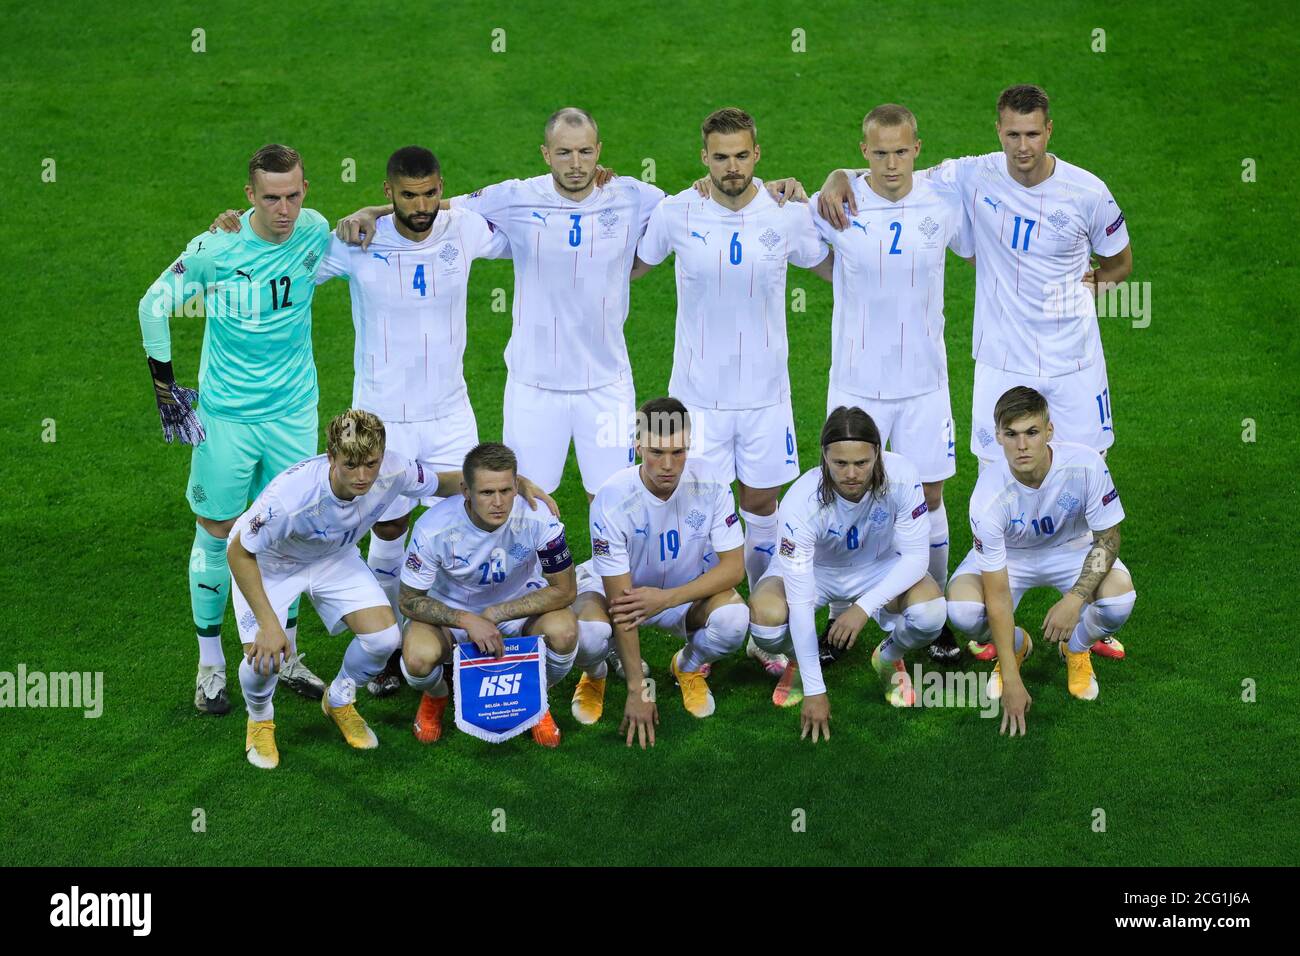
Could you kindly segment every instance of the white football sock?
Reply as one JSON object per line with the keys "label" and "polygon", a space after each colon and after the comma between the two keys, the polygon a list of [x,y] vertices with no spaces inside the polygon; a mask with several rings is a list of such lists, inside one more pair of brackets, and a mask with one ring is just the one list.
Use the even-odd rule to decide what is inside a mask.
{"label": "white football sock", "polygon": [[249,662],[248,657],[242,657],[239,669],[239,680],[249,716],[254,721],[274,720],[273,696],[279,677],[278,672],[273,671],[268,675],[259,674]]}
{"label": "white football sock", "polygon": [[547,682],[547,688],[552,687],[561,682],[573,667],[578,651],[577,647],[566,653],[559,653],[547,644],[545,654]]}
{"label": "white football sock", "polygon": [[[329,688],[329,701],[331,706],[340,707],[352,702],[355,686],[363,685],[376,676],[382,671],[392,653],[401,646],[401,632],[394,623],[381,631],[356,635],[347,647],[341,668]],[[347,680],[352,682],[353,690],[349,690]]]}
{"label": "white football sock", "polygon": [[745,524],[745,533],[744,560],[749,587],[751,593],[776,553],[777,535],[779,521],[777,512],[764,516],[756,515],[741,509],[739,513]]}
{"label": "white football sock", "polygon": [[403,538],[388,540],[379,537],[372,529],[367,557],[367,563],[389,601],[396,619],[400,622],[398,603],[401,570],[406,551]]}
{"label": "white football sock", "polygon": [[704,627],[695,631],[690,635],[678,657],[678,668],[683,671],[698,671],[704,664],[718,659],[740,648],[749,629],[749,607],[743,604],[728,604],[713,610]]}
{"label": "white football sock", "polygon": [[422,677],[412,676],[406,666],[404,656],[400,660],[400,669],[408,685],[413,688],[427,693],[432,697],[442,697],[448,695],[449,689],[443,680],[443,668],[441,664],[434,665],[430,673]]}
{"label": "white football sock", "polygon": [[749,630],[756,645],[762,650],[770,654],[794,654],[792,643],[789,639],[788,624],[773,626],[756,625],[751,622]]}
{"label": "white football sock", "polygon": [[607,622],[578,620],[579,634],[577,652],[574,664],[594,679],[606,679],[608,668],[606,661],[612,646],[612,626]]}
{"label": "white football sock", "polygon": [[930,546],[929,561],[929,573],[942,590],[946,586],[948,577],[949,545],[949,530],[945,504],[941,502],[939,508],[929,512],[929,542]]}

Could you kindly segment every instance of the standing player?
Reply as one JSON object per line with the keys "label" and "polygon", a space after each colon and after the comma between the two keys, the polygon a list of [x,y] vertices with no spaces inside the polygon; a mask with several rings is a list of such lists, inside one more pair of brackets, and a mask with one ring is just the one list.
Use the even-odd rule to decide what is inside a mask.
{"label": "standing player", "polygon": [[[827,413],[842,405],[867,411],[890,450],[906,457],[918,469],[929,516],[929,573],[941,590],[948,580],[949,532],[942,485],[955,473],[955,447],[946,361],[944,303],[945,248],[967,258],[972,254],[962,204],[952,190],[940,189],[912,174],[921,146],[913,113],[901,105],[886,104],[873,109],[864,118],[862,151],[871,173],[851,183],[858,211],[847,230],[836,230],[814,209],[813,217],[819,233],[835,252],[833,269],[819,267],[815,272],[833,281],[832,357]],[[953,664],[961,654],[946,627],[930,648],[932,658]]]}
{"label": "standing player", "polygon": [[[466,306],[470,265],[475,258],[505,258],[511,254],[503,233],[493,230],[481,216],[462,208],[438,211],[443,185],[440,166],[432,151],[412,145],[394,152],[388,162],[384,189],[395,214],[379,220],[367,250],[333,239],[317,276],[318,283],[338,275],[349,279],[355,333],[353,406],[370,410],[384,419],[389,448],[409,458],[430,461],[436,468],[458,469],[466,454],[478,444],[477,426],[462,369],[467,337]],[[397,614],[399,579],[413,500],[399,496],[373,529],[366,559]],[[398,689],[396,660],[369,688],[380,696]]]}
{"label": "standing player", "polygon": [[[507,446],[486,442],[473,448],[464,460],[461,495],[438,503],[417,520],[402,575],[400,607],[409,620],[403,638],[401,666],[409,684],[423,693],[414,724],[414,735],[425,744],[438,740],[449,691],[442,677],[443,662],[451,660],[453,642],[471,641],[482,651],[502,656],[502,636],[541,635],[546,646],[547,687],[560,683],[573,666],[577,645],[577,620],[569,607],[576,595],[575,574],[563,527],[557,517],[545,512],[533,512],[516,493],[516,456]],[[557,747],[562,736],[549,710],[531,731],[534,740],[545,747]]]}
{"label": "standing player", "polygon": [[[505,357],[508,372],[503,405],[503,442],[516,451],[521,467],[551,491],[559,485],[571,439],[589,500],[607,477],[630,463],[635,395],[623,328],[627,317],[636,246],[652,211],[665,194],[655,186],[623,175],[597,186],[597,164],[602,146],[596,122],[584,109],[566,108],[553,113],[545,125],[541,154],[550,171],[532,178],[508,180],[444,202],[479,214],[507,237],[514,265],[513,326]],[[389,210],[370,206],[339,224],[346,235],[372,235],[374,219]]]}
{"label": "standing player", "polygon": [[[220,633],[228,596],[227,534],[254,495],[287,466],[316,452],[318,391],[311,336],[312,279],[329,241],[329,226],[320,214],[302,206],[308,187],[299,153],[283,145],[267,145],[251,157],[245,194],[252,206],[242,218],[247,228],[236,234],[201,233],[147,291],[140,303],[139,318],[165,436],[194,446],[186,497],[197,520],[188,570],[192,611],[200,649],[194,704],[201,713],[223,715],[230,710]],[[175,383],[171,359],[169,317],[191,313],[187,306],[201,295],[206,320],[199,375],[203,425],[189,406],[195,394]],[[292,655],[280,674],[298,693],[320,698],[325,685],[300,662],[293,648],[297,627],[296,601],[285,625]]]}
{"label": "standing player", "polygon": [[655,211],[638,248],[638,259],[653,266],[675,253],[678,299],[674,361],[669,390],[689,408],[694,425],[692,455],[704,459],[717,479],[739,482],[740,515],[745,519],[745,569],[752,587],[765,569],[775,548],[777,501],[781,486],[799,475],[788,371],[785,309],[787,264],[811,269],[826,260],[828,251],[819,239],[806,203],[779,204],[753,180],[760,154],[753,118],[739,108],[724,108],[710,115],[702,126],[701,160],[709,169],[711,198],[701,198],[692,187],[666,199]]}
{"label": "standing player", "polygon": [[[976,361],[970,448],[984,466],[997,460],[992,409],[998,397],[1014,385],[1032,387],[1049,399],[1060,438],[1093,448],[1104,455],[1114,440],[1111,402],[1091,282],[1099,288],[1125,280],[1132,270],[1132,254],[1124,216],[1100,178],[1047,152],[1052,130],[1047,93],[1035,85],[1017,85],[1004,90],[997,103],[997,129],[1003,151],[948,161],[930,172],[932,178],[958,191],[972,228],[977,274],[972,354]],[[822,191],[821,213],[835,226],[848,226],[840,201],[855,205],[846,176],[834,172]],[[1093,649],[1104,656],[1123,657],[1119,642],[1101,642]],[[983,660],[993,656],[992,647],[972,648]],[[1088,272],[1091,255],[1100,261],[1095,276]]]}
{"label": "standing player", "polygon": [[[272,701],[282,657],[292,649],[284,628],[288,608],[305,590],[331,634],[354,631],[341,668],[322,699],[322,711],[335,722],[349,745],[363,750],[378,746],[378,740],[354,706],[356,686],[375,676],[402,640],[394,616],[379,585],[361,557],[356,542],[366,534],[395,497],[449,496],[461,482],[460,472],[435,473],[431,468],[386,449],[383,421],[369,412],[351,409],[332,420],[327,429],[327,454],[303,460],[274,479],[232,528],[228,553],[235,582],[235,612],[246,656],[240,667],[240,680],[249,715],[245,746],[249,762],[266,770],[278,766]],[[521,478],[521,489],[531,495],[534,489]]]}
{"label": "standing player", "polygon": [[637,415],[637,453],[643,462],[614,474],[599,490],[591,507],[592,560],[579,568],[579,665],[584,672],[573,697],[572,710],[579,723],[593,724],[602,716],[609,652],[614,648],[629,679],[621,731],[626,730],[628,746],[638,736],[642,747],[654,744],[657,707],[651,695],[642,692],[640,627],[663,628],[685,639],[685,646],[671,659],[670,670],[680,687],[684,706],[694,717],[709,717],[716,707],[705,677],[705,665],[741,647],[749,621],[748,608],[734,589],[744,576],[743,539],[728,482],[717,479],[703,459],[689,455],[693,424],[685,405],[673,398],[657,398],[644,403]]}
{"label": "standing player", "polygon": [[850,607],[835,618],[827,638],[833,647],[844,650],[852,647],[868,618],[875,619],[888,634],[872,653],[872,665],[883,684],[886,701],[897,707],[912,706],[916,697],[903,660],[905,652],[927,646],[936,639],[947,617],[942,590],[926,572],[928,525],[922,518],[927,509],[917,469],[902,455],[882,450],[882,437],[871,416],[860,408],[839,406],[830,413],[821,432],[821,466],[802,475],[790,488],[778,509],[782,532],[779,555],[751,594],[751,635],[769,653],[795,653],[773,694],[774,705],[790,706],[802,700],[801,736],[829,736],[830,708],[819,659],[814,617],[817,608],[832,603],[848,603]]}
{"label": "standing player", "polygon": [[990,678],[989,695],[1003,698],[1002,731],[1025,733],[1025,714],[1031,701],[1018,669],[1033,647],[1028,635],[1014,624],[1013,613],[1025,591],[1036,587],[1053,586],[1062,596],[1042,621],[1045,638],[1058,645],[1067,664],[1069,693],[1080,700],[1094,700],[1099,690],[1088,650],[1095,641],[1116,633],[1130,617],[1136,596],[1128,570],[1118,556],[1123,508],[1106,464],[1095,450],[1079,444],[1056,440],[1046,398],[1034,389],[1016,385],[998,399],[993,413],[1004,459],[981,470],[968,511],[975,544],[953,575],[948,588],[948,612],[954,627],[975,636],[990,630],[999,662]]}

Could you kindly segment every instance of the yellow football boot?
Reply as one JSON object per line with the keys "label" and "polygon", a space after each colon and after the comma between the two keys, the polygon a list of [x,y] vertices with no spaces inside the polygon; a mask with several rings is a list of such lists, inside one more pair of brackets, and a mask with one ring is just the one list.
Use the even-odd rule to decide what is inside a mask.
{"label": "yellow football boot", "polygon": [[274,735],[275,725],[273,721],[255,721],[249,718],[246,729],[246,752],[249,762],[255,766],[264,769],[274,769],[279,764],[279,755]]}
{"label": "yellow football boot", "polygon": [[605,678],[596,679],[584,673],[579,680],[572,698],[571,711],[575,719],[583,725],[592,725],[602,717],[606,682]]}

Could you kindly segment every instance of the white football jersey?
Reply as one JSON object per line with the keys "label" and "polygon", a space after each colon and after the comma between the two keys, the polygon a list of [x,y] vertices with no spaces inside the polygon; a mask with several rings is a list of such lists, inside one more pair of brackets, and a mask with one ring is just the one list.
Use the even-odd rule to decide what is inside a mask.
{"label": "white football jersey", "polygon": [[943,314],[946,247],[965,258],[973,254],[962,203],[953,190],[936,188],[923,178],[914,178],[912,191],[895,203],[875,194],[864,175],[852,183],[858,212],[843,232],[829,225],[817,212],[818,195],[809,204],[818,233],[834,250],[831,384],[835,389],[872,399],[900,399],[927,393],[948,385]]}
{"label": "white football jersey", "polygon": [[505,357],[510,376],[524,384],[556,390],[587,390],[630,379],[631,371],[623,330],[629,307],[629,287],[636,246],[651,213],[664,195],[663,190],[634,178],[620,175],[576,204],[557,193],[550,173],[528,179],[506,181],[451,200],[454,206],[478,212],[509,238],[514,266],[513,326]]}
{"label": "white football jersey", "polygon": [[266,562],[304,564],[321,561],[356,545],[399,495],[415,498],[436,495],[440,481],[431,464],[406,458],[386,449],[377,479],[366,493],[348,501],[336,497],[330,485],[328,456],[323,454],[298,462],[273,479],[232,527],[231,536],[239,532],[244,548]]}
{"label": "white football jersey", "polygon": [[677,310],[673,368],[668,392],[691,407],[750,410],[776,404],[789,397],[786,291],[787,263],[811,269],[829,254],[814,228],[808,204],[793,201],[779,207],[756,178],[757,194],[745,207],[735,213],[711,199],[702,199],[692,187],[664,200],[652,215],[637,253],[645,263],[659,264],[672,252],[676,257]]}
{"label": "white football jersey", "polygon": [[519,495],[505,524],[493,531],[485,531],[471,521],[464,497],[459,495],[441,501],[418,518],[413,530],[400,582],[455,608],[479,613],[491,606],[520,597],[528,588],[544,586],[543,575],[557,573],[573,565],[562,524],[540,501],[534,511]]}
{"label": "white football jersey", "polygon": [[816,576],[819,568],[830,577],[851,578],[857,575],[836,573],[888,560],[897,555],[904,558],[856,602],[870,615],[923,578],[928,560],[929,523],[921,482],[915,466],[900,454],[883,451],[885,485],[881,493],[851,503],[833,491],[833,503],[822,506],[818,493],[822,475],[820,466],[806,472],[792,484],[778,508],[780,542],[775,561],[785,587],[791,637],[803,676],[805,695],[825,693],[819,661],[814,616],[817,595]]}
{"label": "white football jersey", "polygon": [[998,571],[1012,562],[1032,562],[1036,551],[1064,547],[1083,548],[1092,537],[1092,532],[1105,530],[1123,521],[1124,512],[1105,461],[1095,450],[1081,444],[1051,441],[1052,462],[1040,488],[1029,488],[1014,477],[1005,458],[982,469],[970,500],[969,513],[978,565],[982,571]]}
{"label": "white football jersey", "polygon": [[955,187],[963,201],[972,229],[977,276],[972,352],[976,361],[1007,371],[1051,377],[1083,369],[1102,359],[1094,298],[1079,282],[1089,267],[1090,255],[1114,256],[1130,244],[1124,217],[1107,187],[1098,177],[1057,157],[1053,175],[1033,188],[1022,186],[1009,176],[1005,153],[999,152],[947,161],[928,171],[931,179]]}
{"label": "white football jersey", "polygon": [[317,284],[337,276],[349,279],[355,337],[353,407],[369,410],[387,422],[428,421],[450,408],[460,407],[466,388],[462,365],[466,341],[466,293],[472,259],[505,257],[511,253],[504,235],[493,231],[482,217],[463,209],[438,212],[428,237],[416,243],[398,234],[392,215],[379,219],[374,239],[366,251],[333,237],[316,275]]}
{"label": "white football jersey", "polygon": [[631,573],[632,585],[671,589],[694,580],[716,563],[718,554],[744,547],[744,536],[729,485],[715,478],[702,461],[688,458],[678,487],[666,502],[646,489],[637,464],[615,473],[599,489],[589,509],[594,571],[602,577]]}

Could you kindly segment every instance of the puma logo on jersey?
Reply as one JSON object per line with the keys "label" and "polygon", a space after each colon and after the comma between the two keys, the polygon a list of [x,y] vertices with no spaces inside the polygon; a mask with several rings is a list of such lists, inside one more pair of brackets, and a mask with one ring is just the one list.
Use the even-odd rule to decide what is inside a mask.
{"label": "puma logo on jersey", "polygon": [[1010,519],[1010,527],[1013,527],[1018,524],[1024,527],[1024,512],[1022,511],[1019,518]]}
{"label": "puma logo on jersey", "polygon": [[642,528],[634,526],[634,533],[645,535],[648,539],[649,524]]}
{"label": "puma logo on jersey", "polygon": [[198,587],[202,589],[213,591],[215,593],[219,593],[220,589],[220,585],[208,585],[198,582]]}
{"label": "puma logo on jersey", "polygon": [[774,543],[766,546],[762,546],[758,545],[754,546],[754,550],[768,554],[770,557],[774,556],[776,545]]}
{"label": "puma logo on jersey", "polygon": [[392,253],[386,254],[381,254],[377,252],[372,252],[373,258],[378,259],[385,262],[386,265],[390,264],[389,259]]}
{"label": "puma logo on jersey", "polygon": [[479,697],[495,696],[519,693],[522,674],[502,674],[488,676],[484,678],[480,686]]}
{"label": "puma logo on jersey", "polygon": [[995,212],[997,212],[1001,201],[997,201],[990,198],[991,197],[984,197],[984,202],[988,204],[992,207]]}
{"label": "puma logo on jersey", "polygon": [[395,578],[399,575],[397,567],[391,570],[376,567],[371,569],[377,574],[381,574]]}
{"label": "puma logo on jersey", "polygon": [[852,220],[850,225],[854,228],[857,228],[863,231],[864,235],[867,234],[867,230],[866,225],[869,224],[869,220],[866,224],[860,222],[856,220]]}
{"label": "puma logo on jersey", "polygon": [[544,215],[537,211],[533,211],[531,214],[533,218],[539,219],[546,226],[549,213]]}
{"label": "puma logo on jersey", "polygon": [[241,276],[250,281],[252,281],[251,273],[245,272],[237,268],[235,271],[237,275]]}
{"label": "puma logo on jersey", "polygon": [[707,247],[707,237],[708,233],[701,234],[701,233],[692,230],[690,236],[693,238],[699,238]]}

